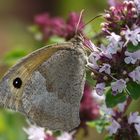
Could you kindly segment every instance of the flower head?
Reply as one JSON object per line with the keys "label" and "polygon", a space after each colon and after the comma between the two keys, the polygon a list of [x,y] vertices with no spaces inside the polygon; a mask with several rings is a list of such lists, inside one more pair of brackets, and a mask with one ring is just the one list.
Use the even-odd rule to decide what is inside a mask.
{"label": "flower head", "polygon": [[105,83],[100,83],[96,84],[96,85],[95,89],[97,94],[100,95],[100,96],[104,94],[105,88]]}
{"label": "flower head", "polygon": [[84,89],[84,93],[81,101],[80,108],[80,114],[81,122],[84,122],[93,120],[98,117],[99,113],[99,109],[97,104],[92,95],[92,88],[87,84],[86,84]]}
{"label": "flower head", "polygon": [[138,14],[140,14],[140,0],[134,0],[134,2],[136,6]]}
{"label": "flower head", "polygon": [[130,124],[134,124],[134,126],[139,136],[140,136],[140,116],[138,114],[140,113],[137,112],[133,112],[135,113],[130,113],[130,115],[128,119],[128,123]]}
{"label": "flower head", "polygon": [[72,39],[70,38],[74,37],[76,30],[77,30],[77,33],[82,33],[82,31],[81,26],[82,28],[84,24],[81,18],[79,25],[77,26],[79,26],[78,29],[76,29],[79,19],[80,15],[74,12],[73,12],[71,13],[70,13],[69,17],[66,23],[66,27],[67,37],[66,35],[67,40]]}
{"label": "flower head", "polygon": [[120,4],[121,0],[108,0],[108,4],[111,6],[115,6],[119,4]]}
{"label": "flower head", "polygon": [[120,3],[116,5],[111,7],[110,10],[106,11],[106,13],[105,17],[106,21],[103,25],[102,23],[103,28],[102,29],[104,32],[108,34],[108,30],[110,32],[114,32],[119,35],[123,29],[126,29],[126,25],[127,25],[131,28],[132,27],[134,23],[138,23],[138,27],[139,25],[140,24],[138,20],[140,20],[140,19],[136,18],[138,17],[137,12],[136,6],[135,5],[133,1],[125,1],[122,3]]}
{"label": "flower head", "polygon": [[99,70],[99,72],[104,72],[108,74],[112,73],[111,72],[110,68],[112,67],[108,64],[103,64],[103,65]]}
{"label": "flower head", "polygon": [[46,40],[50,38],[52,36],[56,35],[61,37],[65,37],[66,36],[65,27],[66,26],[64,20],[61,18],[57,17],[51,18],[53,17],[49,17],[51,16],[47,13],[43,14],[41,14],[36,16],[35,19],[35,24],[39,27],[41,32],[42,32],[44,39],[46,39]]}
{"label": "flower head", "polygon": [[133,45],[136,46],[138,45],[138,42],[140,42],[140,27],[137,28],[133,30],[131,30],[128,28],[125,32],[125,36],[126,40],[132,42]]}
{"label": "flower head", "polygon": [[74,37],[76,31],[77,29],[77,33],[81,33],[82,35],[82,31],[83,29],[79,28],[83,26],[83,23],[82,18],[79,24],[78,30],[77,28],[76,30],[77,23],[78,25],[79,17],[80,15],[74,12],[72,12],[72,14],[71,12],[67,21],[66,21],[63,19],[59,17],[49,17],[51,16],[47,13],[38,15],[35,17],[35,23],[39,28],[39,29],[42,33],[45,40],[47,40],[51,37],[53,36],[57,36],[65,38],[67,40],[72,39],[70,38]]}
{"label": "flower head", "polygon": [[28,140],[44,140],[46,136],[45,131],[45,129],[40,127],[34,126],[36,125],[32,125],[28,128],[23,128],[23,129],[28,135]]}
{"label": "flower head", "polygon": [[62,133],[61,135],[56,138],[56,140],[73,140],[73,138],[71,134],[66,132]]}
{"label": "flower head", "polygon": [[109,33],[111,34],[107,36],[107,39],[111,42],[114,47],[115,45],[115,47],[119,45],[119,41],[121,40],[121,36],[116,34],[117,33],[111,32],[113,33]]}
{"label": "flower head", "polygon": [[125,52],[125,56],[126,56],[124,60],[126,64],[131,64],[129,63],[134,64],[139,60],[140,60],[140,50],[139,50],[135,52],[131,52],[133,53],[127,51]]}
{"label": "flower head", "polygon": [[112,90],[115,96],[117,93],[122,93],[122,92],[126,87],[126,81],[125,81],[122,79],[118,80],[116,82],[112,82],[111,84]]}
{"label": "flower head", "polygon": [[127,103],[126,101],[122,103],[119,103],[117,106],[119,111],[122,112],[124,111]]}
{"label": "flower head", "polygon": [[140,136],[140,124],[134,124],[134,126],[139,136]]}
{"label": "flower head", "polygon": [[140,113],[136,112],[133,112],[135,113],[130,113],[128,120],[129,125],[130,124],[135,123],[140,123],[140,116],[138,114]]}
{"label": "flower head", "polygon": [[134,69],[136,70],[133,70],[133,71],[129,73],[129,77],[132,78],[133,81],[139,83],[140,81],[140,66],[139,66]]}
{"label": "flower head", "polygon": [[114,119],[110,119],[111,125],[107,128],[110,134],[110,135],[115,134],[116,134],[119,128],[121,128],[120,124]]}

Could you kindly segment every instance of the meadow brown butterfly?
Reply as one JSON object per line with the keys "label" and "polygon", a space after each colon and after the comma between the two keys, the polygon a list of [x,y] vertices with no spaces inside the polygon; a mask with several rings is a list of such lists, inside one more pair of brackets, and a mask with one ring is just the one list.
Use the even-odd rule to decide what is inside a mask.
{"label": "meadow brown butterfly", "polygon": [[78,35],[69,42],[53,45],[47,46],[36,51],[30,54],[22,59],[5,74],[0,83],[0,102],[1,106],[15,110],[21,112],[32,121],[36,123],[37,125],[48,128],[52,130],[63,130],[67,131],[71,130],[79,125],[79,108],[80,102],[83,92],[84,85],[85,79],[85,64],[86,62],[85,57],[85,53],[81,41]]}
{"label": "meadow brown butterfly", "polygon": [[[85,79],[85,70],[86,58],[85,52],[83,48],[83,38],[79,35],[75,35],[75,37],[68,42],[64,43],[47,46],[33,52],[27,56],[22,59],[14,66],[7,72],[0,82],[0,104],[2,107],[9,108],[13,110],[18,111],[24,114],[31,121],[42,127],[48,128],[52,130],[62,130],[67,131],[71,130],[79,125],[80,121],[79,120],[79,111],[80,101],[82,97],[84,87]],[[81,16],[78,20],[80,21]],[[78,29],[78,23],[77,26]]]}

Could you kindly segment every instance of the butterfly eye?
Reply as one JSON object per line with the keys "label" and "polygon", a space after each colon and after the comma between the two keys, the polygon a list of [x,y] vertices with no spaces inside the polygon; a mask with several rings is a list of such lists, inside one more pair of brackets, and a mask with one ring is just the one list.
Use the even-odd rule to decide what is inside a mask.
{"label": "butterfly eye", "polygon": [[20,88],[22,84],[22,80],[18,77],[14,79],[13,82],[13,86],[18,89],[19,88]]}

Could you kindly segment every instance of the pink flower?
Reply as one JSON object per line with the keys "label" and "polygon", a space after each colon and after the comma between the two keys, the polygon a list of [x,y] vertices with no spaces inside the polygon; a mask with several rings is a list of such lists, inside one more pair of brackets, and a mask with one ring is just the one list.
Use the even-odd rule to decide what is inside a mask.
{"label": "pink flower", "polygon": [[135,123],[140,123],[140,116],[138,114],[140,113],[136,112],[133,112],[135,113],[130,113],[128,120],[129,125],[130,124]]}
{"label": "pink flower", "polygon": [[36,22],[34,23],[40,26],[45,26],[50,24],[49,21],[50,21],[50,17],[49,17],[48,13],[44,13],[44,14],[37,15],[34,20]]}
{"label": "pink flower", "polygon": [[140,136],[140,124],[135,124],[134,126],[139,136]]}
{"label": "pink flower", "polygon": [[110,10],[106,11],[106,15],[105,16],[106,21],[103,25],[102,23],[103,27],[102,29],[107,35],[109,31],[110,32],[114,32],[119,35],[123,29],[126,29],[126,25],[127,25],[131,28],[135,22],[136,24],[137,22],[137,26],[139,26],[140,22],[139,24],[140,19],[138,18],[137,11],[136,7],[133,1],[125,1],[122,3],[116,4],[116,5],[110,8]]}
{"label": "pink flower", "polygon": [[108,4],[112,7],[119,5],[122,1],[123,0],[108,0]]}
{"label": "pink flower", "polygon": [[138,114],[140,113],[137,112],[133,112],[135,113],[130,113],[130,115],[128,119],[128,123],[130,124],[134,124],[134,126],[139,136],[140,136],[140,116]]}
{"label": "pink flower", "polygon": [[73,37],[74,37],[74,36],[76,32],[76,29],[77,31],[77,33],[82,33],[83,28],[82,30],[81,28],[84,24],[82,20],[82,18],[80,21],[78,29],[77,30],[76,27],[77,26],[79,19],[80,15],[74,12],[73,12],[71,13],[70,13],[69,17],[66,23],[66,27],[67,37],[66,35],[67,40],[68,40]]}
{"label": "pink flower", "polygon": [[108,64],[103,64],[103,65],[99,70],[99,72],[104,72],[108,74],[112,73],[111,72],[111,68],[110,70],[111,66]]}
{"label": "pink flower", "polygon": [[137,46],[140,41],[140,27],[137,28],[133,30],[131,30],[128,28],[125,32],[125,37],[127,41],[128,43],[128,41],[133,42],[131,43],[135,46]]}
{"label": "pink flower", "polygon": [[122,112],[123,112],[126,106],[127,102],[126,101],[122,103],[119,103],[117,106],[119,111]]}
{"label": "pink flower", "polygon": [[107,39],[111,42],[113,46],[118,46],[119,44],[120,39],[121,41],[121,36],[116,34],[117,33],[111,32],[113,33],[109,33],[111,34],[107,36]]}
{"label": "pink flower", "polygon": [[70,14],[68,20],[66,21],[65,22],[62,18],[58,17],[49,17],[51,16],[47,13],[38,15],[35,17],[35,23],[39,28],[42,33],[45,40],[47,40],[53,36],[57,36],[65,38],[67,40],[71,39],[75,35],[76,31],[77,30],[77,34],[80,33],[82,34],[82,30],[84,29],[80,28],[81,27],[83,26],[83,22],[82,20],[80,21],[78,29],[77,28],[76,30],[77,23],[78,25],[79,17],[80,15],[76,13],[75,14],[74,12]]}
{"label": "pink flower", "polygon": [[140,66],[139,66],[134,69],[136,70],[134,70],[128,74],[130,78],[132,78],[133,81],[139,83],[140,81]]}
{"label": "pink flower", "polygon": [[[103,45],[101,45],[101,56],[104,56],[110,59],[112,59],[112,56],[113,52],[112,52],[110,47],[112,46],[108,46],[106,47]],[[116,51],[115,52],[116,54]]]}
{"label": "pink flower", "polygon": [[49,17],[51,16],[47,13],[39,15],[38,14],[35,18],[35,24],[38,25],[38,26],[43,34],[44,39],[46,39],[46,40],[50,38],[52,36],[56,35],[62,37],[66,36],[65,27],[66,26],[64,20],[61,18],[57,17],[51,18],[53,17]]}
{"label": "pink flower", "polygon": [[138,14],[140,14],[140,0],[134,0],[134,2],[136,6]]}
{"label": "pink flower", "polygon": [[112,82],[111,85],[114,96],[115,95],[118,93],[122,93],[122,92],[126,87],[126,81],[125,81],[122,79],[118,80],[116,82]]}
{"label": "pink flower", "polygon": [[98,49],[97,48],[91,40],[87,39],[84,40],[84,45],[91,51],[96,51],[97,53]]}
{"label": "pink flower", "polygon": [[130,63],[134,64],[138,61],[136,60],[140,60],[140,50],[137,51],[132,53],[127,51],[125,52],[125,56],[126,56],[124,60],[126,64],[130,64]]}
{"label": "pink flower", "polygon": [[45,128],[38,127],[34,125],[32,125],[28,128],[23,128],[23,129],[28,135],[28,140],[44,140],[46,136],[45,132]]}
{"label": "pink flower", "polygon": [[110,135],[115,134],[117,133],[118,129],[122,128],[121,127],[121,126],[116,120],[112,118],[111,120],[110,118],[111,125],[107,128],[110,134]]}
{"label": "pink flower", "polygon": [[56,140],[73,140],[73,138],[71,134],[66,132],[62,133],[61,135],[56,138]]}
{"label": "pink flower", "polygon": [[89,55],[88,60],[88,64],[87,64],[90,68],[94,69],[98,69],[99,67],[97,63],[97,62],[100,58],[100,56],[98,52],[93,52]]}
{"label": "pink flower", "polygon": [[46,133],[46,138],[43,140],[56,140],[56,138],[54,137],[52,132],[48,130]]}
{"label": "pink flower", "polygon": [[84,122],[93,120],[99,116],[99,111],[98,106],[92,95],[92,88],[90,88],[90,86],[86,84],[85,87],[83,96],[81,101],[80,108],[80,114],[81,122],[84,123]]}
{"label": "pink flower", "polygon": [[102,113],[103,111],[103,115],[104,115],[108,118],[112,118],[110,117],[115,116],[115,113],[113,109],[111,108],[109,108],[105,105],[104,104],[101,108]]}
{"label": "pink flower", "polygon": [[97,94],[101,96],[104,94],[105,88],[105,83],[100,83],[96,84],[96,85],[95,89]]}

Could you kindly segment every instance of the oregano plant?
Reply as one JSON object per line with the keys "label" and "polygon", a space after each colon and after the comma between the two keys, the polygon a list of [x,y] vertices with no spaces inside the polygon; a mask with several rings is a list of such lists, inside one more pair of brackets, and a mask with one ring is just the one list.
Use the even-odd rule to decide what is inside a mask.
{"label": "oregano plant", "polygon": [[[30,140],[74,140],[76,135],[78,135],[80,129],[83,129],[85,136],[88,134],[88,127],[97,129],[97,133],[102,133],[103,131],[107,131],[107,134],[104,139],[107,140],[135,140],[140,138],[140,117],[139,112],[128,112],[128,109],[133,100],[138,100],[140,96],[140,0],[136,0],[120,1],[110,0],[109,3],[114,5],[107,8],[100,18],[103,18],[104,22],[101,23],[101,27],[100,31],[96,36],[95,34],[88,36],[88,34],[85,34],[87,28],[91,23],[85,27],[86,22],[85,24],[82,18],[79,23],[79,27],[77,32],[80,32],[83,37],[84,41],[83,43],[86,49],[87,53],[86,78],[86,82],[83,97],[81,101],[80,111],[81,125],[72,132],[65,132],[55,133],[40,127],[33,126],[29,126],[29,128],[23,128],[28,135]],[[76,24],[78,23],[79,17],[79,13],[71,12],[67,20],[59,17],[52,17],[47,13],[38,15],[35,17],[34,24],[31,28],[31,30],[34,34],[35,38],[39,41],[44,42],[50,42],[54,39],[56,42],[67,41],[73,37],[74,37]]]}

